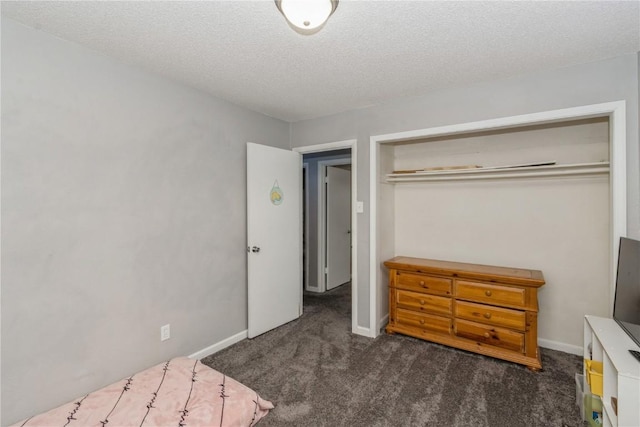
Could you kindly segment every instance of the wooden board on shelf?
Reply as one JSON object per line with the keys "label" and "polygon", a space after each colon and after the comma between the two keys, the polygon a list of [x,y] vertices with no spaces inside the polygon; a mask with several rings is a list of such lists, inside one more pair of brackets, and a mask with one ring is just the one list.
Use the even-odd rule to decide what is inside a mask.
{"label": "wooden board on shelf", "polygon": [[557,161],[544,161],[542,162],[537,162],[517,164],[512,165],[490,166],[483,167],[483,169],[507,169],[518,168],[529,167],[548,166],[555,165]]}
{"label": "wooden board on shelf", "polygon": [[420,172],[439,171],[456,170],[460,170],[475,169],[482,168],[482,166],[476,165],[454,165],[452,166],[447,166],[429,167],[421,169],[407,170],[396,170],[391,173],[394,174],[408,174]]}
{"label": "wooden board on shelf", "polygon": [[415,170],[396,170],[391,173],[394,174],[410,174],[418,172],[422,172],[425,170],[421,169],[417,169]]}

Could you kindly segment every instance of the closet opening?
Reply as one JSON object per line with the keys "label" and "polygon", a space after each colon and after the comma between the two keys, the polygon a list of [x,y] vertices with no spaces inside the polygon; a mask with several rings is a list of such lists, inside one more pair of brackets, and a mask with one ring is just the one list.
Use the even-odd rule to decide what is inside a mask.
{"label": "closet opening", "polygon": [[396,255],[542,270],[548,283],[540,291],[539,346],[582,355],[582,315],[596,313],[607,317],[610,312],[619,237],[626,235],[625,112],[623,101],[372,137],[371,158],[371,210],[371,290],[375,303],[371,322],[381,328],[388,317],[387,279],[380,263]]}

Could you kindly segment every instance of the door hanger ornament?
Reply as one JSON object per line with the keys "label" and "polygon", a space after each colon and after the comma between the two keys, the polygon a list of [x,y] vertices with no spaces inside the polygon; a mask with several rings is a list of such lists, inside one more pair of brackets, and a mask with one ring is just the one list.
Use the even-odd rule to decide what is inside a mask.
{"label": "door hanger ornament", "polygon": [[279,186],[277,179],[274,183],[272,188],[270,192],[270,199],[272,204],[277,206],[283,203],[283,193]]}

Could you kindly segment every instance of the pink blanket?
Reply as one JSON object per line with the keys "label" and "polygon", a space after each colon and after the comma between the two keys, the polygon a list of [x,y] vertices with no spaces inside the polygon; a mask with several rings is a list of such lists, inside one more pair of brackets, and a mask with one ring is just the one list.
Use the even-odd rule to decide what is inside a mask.
{"label": "pink blanket", "polygon": [[114,426],[175,426],[179,427],[200,426],[253,426],[274,407],[272,403],[263,399],[254,391],[234,380],[202,364],[197,360],[186,358],[176,358],[148,369],[47,412],[30,418],[13,426],[39,426],[94,426],[99,427]]}

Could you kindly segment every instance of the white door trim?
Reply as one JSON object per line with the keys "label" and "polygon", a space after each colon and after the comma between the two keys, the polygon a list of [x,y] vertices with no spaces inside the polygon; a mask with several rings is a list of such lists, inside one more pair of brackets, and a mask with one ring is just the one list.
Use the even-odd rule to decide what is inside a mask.
{"label": "white door trim", "polygon": [[305,183],[306,188],[305,188],[303,201],[304,205],[304,249],[305,255],[304,276],[305,290],[310,290],[309,279],[309,165],[307,162],[303,162],[303,179]]}
{"label": "white door trim", "polygon": [[326,292],[326,278],[325,269],[327,261],[326,258],[326,208],[327,200],[326,187],[323,182],[326,176],[327,166],[334,166],[352,164],[352,158],[344,158],[342,159],[322,160],[317,162],[318,167],[317,174],[318,190],[319,199],[317,216],[318,220],[317,222],[318,244],[318,288],[319,292]]}
{"label": "white door trim", "polygon": [[342,149],[351,149],[351,183],[352,187],[351,208],[352,238],[352,272],[351,289],[352,311],[352,333],[366,336],[370,336],[370,328],[365,328],[358,326],[357,322],[358,316],[358,301],[357,297],[358,283],[357,253],[358,243],[357,232],[358,228],[356,208],[357,194],[357,140],[354,139],[312,145],[301,147],[296,147],[292,149],[302,154],[314,153]]}
{"label": "white door trim", "polygon": [[384,315],[379,313],[378,294],[378,281],[383,279],[378,273],[381,260],[377,251],[377,220],[378,168],[380,144],[411,140],[429,137],[462,134],[471,132],[512,128],[528,125],[542,124],[597,117],[608,117],[610,122],[610,216],[611,220],[610,231],[610,313],[612,313],[619,240],[627,234],[627,224],[626,209],[627,205],[626,176],[626,101],[623,100],[514,116],[443,126],[372,136],[370,138],[370,227],[369,231],[370,247],[370,322],[371,336],[376,337],[379,332],[379,324]]}

